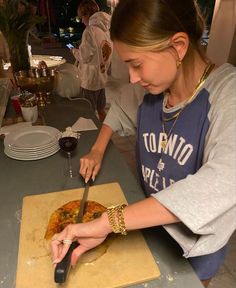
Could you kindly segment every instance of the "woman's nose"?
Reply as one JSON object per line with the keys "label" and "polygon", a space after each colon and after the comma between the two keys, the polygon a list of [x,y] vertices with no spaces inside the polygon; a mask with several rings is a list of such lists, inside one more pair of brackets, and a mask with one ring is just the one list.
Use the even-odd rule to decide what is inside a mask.
{"label": "woman's nose", "polygon": [[134,84],[140,81],[141,79],[138,73],[136,72],[131,68],[129,68],[130,82],[130,83]]}

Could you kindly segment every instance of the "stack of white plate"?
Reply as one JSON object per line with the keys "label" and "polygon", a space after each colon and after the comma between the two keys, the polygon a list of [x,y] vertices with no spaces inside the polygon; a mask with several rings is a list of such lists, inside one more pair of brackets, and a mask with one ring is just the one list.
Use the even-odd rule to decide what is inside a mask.
{"label": "stack of white plate", "polygon": [[61,134],[59,130],[53,127],[47,126],[31,126],[14,131],[5,136],[4,141],[4,151],[7,156],[14,159],[21,160],[36,160],[45,158],[50,156],[56,153],[60,148],[58,144],[58,140]]}

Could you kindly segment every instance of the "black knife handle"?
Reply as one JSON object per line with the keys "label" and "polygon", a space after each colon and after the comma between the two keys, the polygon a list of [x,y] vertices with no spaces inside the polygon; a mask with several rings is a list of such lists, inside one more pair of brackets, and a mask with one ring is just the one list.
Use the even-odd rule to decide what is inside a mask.
{"label": "black knife handle", "polygon": [[64,257],[61,262],[57,263],[54,273],[54,279],[55,283],[63,283],[66,281],[67,275],[69,271],[69,269],[71,265],[71,256],[73,251],[77,246],[78,248],[79,243],[77,242],[73,242],[70,246],[70,247],[65,256]]}

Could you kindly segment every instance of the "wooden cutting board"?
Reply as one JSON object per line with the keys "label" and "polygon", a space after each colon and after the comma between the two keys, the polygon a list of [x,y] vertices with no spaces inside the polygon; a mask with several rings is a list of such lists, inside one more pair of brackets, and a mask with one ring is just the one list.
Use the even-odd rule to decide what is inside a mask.
{"label": "wooden cutting board", "polygon": [[[82,198],[83,188],[24,197],[23,201],[19,248],[18,253],[18,261],[16,279],[16,288],[54,288],[58,287],[75,288],[110,288],[125,287],[133,284],[140,283],[160,277],[160,271],[140,231],[129,232],[127,236],[118,235],[114,235],[104,244],[92,251],[85,254],[80,260],[76,267],[71,269],[66,283],[62,285],[58,285],[54,283],[54,272],[48,248],[48,244],[44,239],[44,235],[51,213],[59,207],[70,201]],[[107,207],[116,204],[127,203],[123,193],[118,183],[112,183],[108,184],[91,186],[88,199],[96,201]]]}

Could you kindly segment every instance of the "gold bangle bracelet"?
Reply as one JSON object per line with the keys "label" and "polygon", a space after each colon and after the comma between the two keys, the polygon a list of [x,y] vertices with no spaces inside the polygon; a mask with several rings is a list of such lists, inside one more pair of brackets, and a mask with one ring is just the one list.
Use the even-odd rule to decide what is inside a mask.
{"label": "gold bangle bracelet", "polygon": [[123,205],[118,205],[109,207],[107,208],[108,220],[113,232],[116,233],[120,233],[123,235],[127,235],[127,233],[125,225],[123,212],[125,207],[128,206],[125,204],[121,204]]}
{"label": "gold bangle bracelet", "polygon": [[121,205],[117,212],[118,218],[117,216],[119,228],[120,229],[120,233],[123,235],[127,235],[127,234],[124,218],[124,208],[127,206],[125,204]]}
{"label": "gold bangle bracelet", "polygon": [[107,210],[108,217],[109,223],[111,227],[113,232],[115,233],[119,233],[119,228],[117,224],[116,217],[116,207],[118,206],[110,206],[112,207],[108,207]]}

